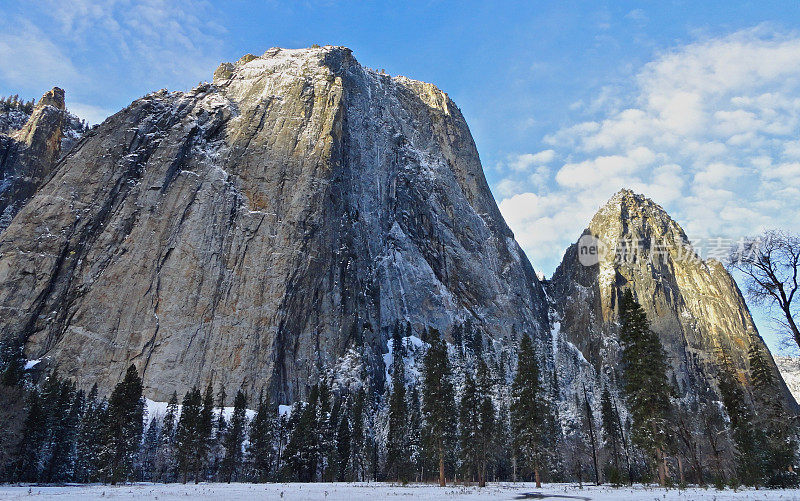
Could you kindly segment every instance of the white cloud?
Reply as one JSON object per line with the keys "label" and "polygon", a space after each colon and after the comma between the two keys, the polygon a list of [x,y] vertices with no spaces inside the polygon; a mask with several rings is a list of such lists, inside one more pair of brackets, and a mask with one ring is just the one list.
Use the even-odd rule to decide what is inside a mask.
{"label": "white cloud", "polygon": [[560,167],[555,166],[554,182],[539,188],[532,182],[506,191],[499,206],[535,265],[553,263],[567,245],[575,240],[601,203],[623,186],[646,194],[665,207],[693,238],[722,235],[733,238],[757,232],[771,226],[796,230],[800,225],[800,92],[800,34],[775,34],[764,25],[718,38],[707,39],[672,49],[640,68],[633,91],[629,95],[604,96],[592,113],[597,118],[563,128],[543,138],[555,158],[566,159]]}
{"label": "white cloud", "polygon": [[65,2],[58,0],[31,2],[23,14],[11,12],[0,20],[0,85],[8,86],[11,90],[37,88],[39,93],[57,84],[66,89],[68,106],[72,97],[88,106],[98,106],[101,101],[126,103],[132,97],[154,89],[166,87],[182,89],[211,78],[211,73],[222,58],[219,36],[224,30],[213,21],[218,17],[213,4],[200,0],[110,0],[103,2],[80,0]]}
{"label": "white cloud", "polygon": [[88,124],[92,125],[101,123],[108,117],[112,115],[117,110],[113,110],[88,104],[80,103],[68,103],[67,107],[70,112],[79,117],[87,121]]}
{"label": "white cloud", "polygon": [[547,149],[534,154],[529,153],[513,155],[509,156],[507,164],[511,169],[518,172],[522,172],[530,170],[534,166],[547,164],[553,161],[555,157],[555,151],[551,149]]}
{"label": "white cloud", "polygon": [[51,41],[35,26],[24,20],[13,29],[0,29],[0,76],[8,85],[13,87],[32,86],[43,88],[49,88],[55,85],[63,85],[79,81],[79,73],[70,59],[64,54],[59,46]]}

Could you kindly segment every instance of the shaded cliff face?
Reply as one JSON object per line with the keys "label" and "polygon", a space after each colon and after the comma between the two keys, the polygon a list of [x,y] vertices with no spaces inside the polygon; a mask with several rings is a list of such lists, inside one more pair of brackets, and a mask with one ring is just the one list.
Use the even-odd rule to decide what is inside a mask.
{"label": "shaded cliff face", "polygon": [[[555,320],[560,323],[561,336],[578,349],[595,371],[614,381],[619,379],[619,347],[616,302],[624,288],[630,288],[646,312],[652,328],[659,335],[681,396],[697,395],[707,388],[715,388],[719,354],[723,353],[730,357],[744,385],[748,383],[747,349],[755,342],[769,353],[760,337],[736,283],[721,263],[715,260],[702,261],[693,251],[683,230],[653,201],[627,190],[621,190],[593,218],[584,234],[598,238],[607,245],[606,252],[600,252],[595,264],[588,265],[592,259],[580,254],[585,237],[570,247],[548,286],[554,304]],[[796,405],[770,358],[783,392],[782,399],[794,409]]]}
{"label": "shaded cliff face", "polygon": [[449,332],[454,323],[470,318],[499,341],[524,330],[541,336],[549,330],[543,288],[499,213],[486,183],[468,127],[455,104],[435,86],[400,77],[392,78],[361,67],[346,48],[326,47],[300,50],[272,49],[260,57],[249,56],[217,68],[213,82],[184,93],[160,91],[142,98],[104,122],[69,152],[53,175],[0,236],[0,328],[7,336],[25,340],[28,358],[48,357],[63,373],[110,388],[133,362],[143,375],[146,395],[158,401],[212,379],[231,388],[268,389],[280,403],[299,399],[322,368],[337,365],[340,356],[353,346],[373,384],[383,383],[381,352],[386,351],[387,332],[397,319]]}

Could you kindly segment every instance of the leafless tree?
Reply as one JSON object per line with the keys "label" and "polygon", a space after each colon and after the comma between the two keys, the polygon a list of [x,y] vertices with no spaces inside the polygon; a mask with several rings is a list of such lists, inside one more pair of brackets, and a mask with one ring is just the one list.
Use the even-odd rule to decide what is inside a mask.
{"label": "leafless tree", "polygon": [[729,266],[743,273],[746,278],[747,295],[756,304],[780,309],[780,315],[775,318],[788,332],[800,348],[800,333],[795,319],[800,309],[799,289],[800,275],[800,236],[779,231],[767,231],[761,235],[747,239],[730,252]]}

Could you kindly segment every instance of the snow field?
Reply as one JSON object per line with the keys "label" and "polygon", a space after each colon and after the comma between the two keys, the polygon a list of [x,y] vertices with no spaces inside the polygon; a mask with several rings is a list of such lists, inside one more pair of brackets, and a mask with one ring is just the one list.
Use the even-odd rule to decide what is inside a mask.
{"label": "snow field", "polygon": [[744,500],[800,500],[800,490],[729,490],[719,491],[713,488],[664,489],[639,486],[622,488],[587,486],[582,489],[575,484],[547,484],[538,490],[533,483],[496,483],[483,488],[462,486],[450,486],[443,488],[430,484],[410,484],[406,486],[383,483],[338,483],[220,484],[143,484],[120,486],[97,485],[83,486],[0,486],[0,500],[33,499],[52,499],[62,501],[84,501],[96,499],[131,500],[137,499],[172,500],[200,500],[223,499],[304,501],[309,500],[342,501],[375,501],[383,499],[467,500],[568,499],[602,501],[626,500],[681,501],[707,500],[712,501]]}

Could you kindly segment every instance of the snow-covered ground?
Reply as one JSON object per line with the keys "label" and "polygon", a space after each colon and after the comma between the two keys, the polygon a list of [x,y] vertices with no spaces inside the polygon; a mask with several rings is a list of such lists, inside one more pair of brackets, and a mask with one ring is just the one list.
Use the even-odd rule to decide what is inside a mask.
{"label": "snow-covered ground", "polygon": [[799,403],[800,401],[800,357],[776,356],[774,358],[783,378],[792,394]]}
{"label": "snow-covered ground", "polygon": [[538,489],[533,484],[519,483],[490,484],[487,488],[456,486],[442,488],[432,485],[413,485],[403,486],[379,483],[332,484],[328,483],[296,484],[186,484],[140,484],[110,487],[101,485],[54,487],[0,486],[0,500],[28,499],[32,496],[36,499],[49,499],[85,501],[92,499],[116,499],[120,500],[148,498],[161,500],[214,499],[278,500],[373,501],[396,498],[446,500],[570,499],[603,501],[620,500],[688,501],[699,500],[725,501],[730,500],[800,500],[800,490],[724,490],[691,488],[685,490],[636,487],[632,488],[588,487],[581,489],[571,484],[550,484]]}

